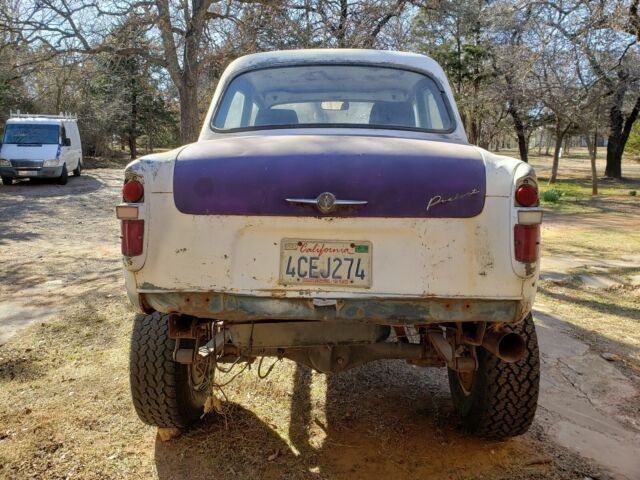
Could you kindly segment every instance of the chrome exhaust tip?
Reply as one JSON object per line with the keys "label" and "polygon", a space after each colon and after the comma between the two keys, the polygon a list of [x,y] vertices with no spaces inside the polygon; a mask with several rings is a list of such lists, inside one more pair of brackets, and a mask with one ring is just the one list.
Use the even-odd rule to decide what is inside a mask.
{"label": "chrome exhaust tip", "polygon": [[507,333],[492,332],[485,335],[483,339],[482,346],[491,353],[505,362],[510,363],[516,362],[522,358],[526,351],[526,344],[524,338],[519,334],[511,332]]}

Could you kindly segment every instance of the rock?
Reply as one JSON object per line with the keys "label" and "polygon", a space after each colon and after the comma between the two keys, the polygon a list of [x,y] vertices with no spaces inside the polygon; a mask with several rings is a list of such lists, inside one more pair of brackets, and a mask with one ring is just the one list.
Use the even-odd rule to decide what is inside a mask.
{"label": "rock", "polygon": [[613,362],[617,362],[622,360],[622,358],[618,355],[613,353],[607,352],[602,352],[601,357],[608,361]]}
{"label": "rock", "polygon": [[269,461],[273,461],[274,460],[278,457],[280,453],[279,449],[277,449],[270,455],[269,455],[267,460]]}
{"label": "rock", "polygon": [[580,275],[579,277],[582,282],[586,287],[596,289],[604,289],[616,286],[622,285],[619,281],[606,277],[602,276],[590,275]]}
{"label": "rock", "polygon": [[549,281],[553,283],[560,284],[567,283],[571,281],[572,275],[567,273],[557,272],[542,272],[540,275],[540,281]]}

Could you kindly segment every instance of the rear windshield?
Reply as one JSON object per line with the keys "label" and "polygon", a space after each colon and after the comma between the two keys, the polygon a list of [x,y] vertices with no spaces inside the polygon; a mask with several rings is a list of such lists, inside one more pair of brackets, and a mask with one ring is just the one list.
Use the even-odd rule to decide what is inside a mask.
{"label": "rear windshield", "polygon": [[384,67],[337,65],[311,65],[271,68],[253,71],[239,75],[231,81],[223,94],[212,123],[214,130],[230,131],[285,127],[289,128],[310,127],[349,127],[392,128],[439,132],[451,132],[453,125],[445,98],[435,81],[425,75],[411,71]]}
{"label": "rear windshield", "polygon": [[3,143],[10,144],[59,144],[59,135],[60,129],[58,125],[23,124],[10,123],[6,125],[3,139]]}

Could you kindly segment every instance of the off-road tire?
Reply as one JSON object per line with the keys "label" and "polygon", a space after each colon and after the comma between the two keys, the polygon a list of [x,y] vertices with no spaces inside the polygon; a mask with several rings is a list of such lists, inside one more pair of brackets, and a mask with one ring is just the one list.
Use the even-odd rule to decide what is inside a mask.
{"label": "off-road tire", "polygon": [[473,433],[485,438],[502,439],[523,434],[529,429],[536,411],[539,390],[540,366],[538,343],[533,319],[530,313],[523,322],[512,326],[505,326],[504,331],[517,333],[525,337],[526,351],[523,358],[513,363],[504,362],[483,348],[477,349],[478,369],[474,374],[471,389],[467,394],[463,388],[456,372],[449,369],[449,381],[453,403],[466,429]]}
{"label": "off-road tire", "polygon": [[77,167],[73,170],[73,175],[76,177],[81,176],[82,169],[81,160],[79,160],[78,163]]}
{"label": "off-road tire", "polygon": [[[204,404],[208,395],[207,389],[199,390],[192,389],[189,365],[175,363],[173,359],[175,340],[169,338],[168,319],[167,315],[156,312],[148,315],[140,315],[136,317],[131,339],[130,356],[130,384],[133,403],[137,414],[144,423],[163,428],[185,428],[200,418],[203,412]],[[188,344],[186,340],[181,340],[180,348],[189,348],[193,346]]]}
{"label": "off-road tire", "polygon": [[57,184],[62,185],[66,185],[68,181],[68,174],[66,164],[63,167],[61,175],[56,179]]}
{"label": "off-road tire", "polygon": [[3,184],[8,186],[13,184],[13,180],[11,177],[3,176],[1,178]]}

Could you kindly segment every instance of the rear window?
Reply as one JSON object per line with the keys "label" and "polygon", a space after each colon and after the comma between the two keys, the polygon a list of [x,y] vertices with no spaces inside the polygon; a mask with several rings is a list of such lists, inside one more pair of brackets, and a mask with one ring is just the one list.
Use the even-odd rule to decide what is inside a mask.
{"label": "rear window", "polygon": [[426,75],[406,70],[384,67],[343,65],[309,65],[270,68],[248,72],[235,77],[226,88],[212,122],[213,129],[219,131],[235,131],[267,128],[336,127],[394,128],[436,132],[450,132],[453,125],[445,97],[435,81]]}
{"label": "rear window", "polygon": [[10,123],[5,126],[5,130],[3,139],[3,143],[10,144],[58,144],[60,130],[58,125],[23,124]]}

